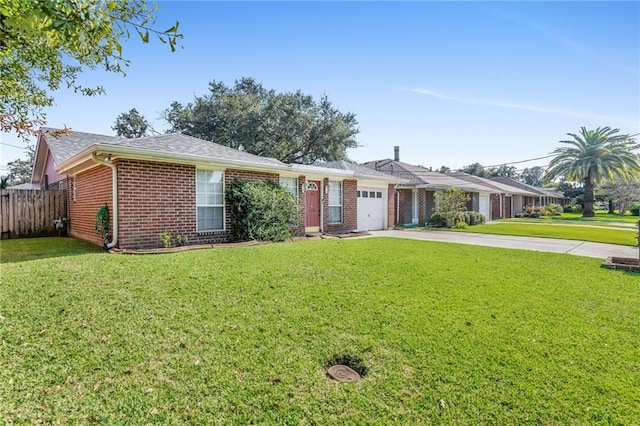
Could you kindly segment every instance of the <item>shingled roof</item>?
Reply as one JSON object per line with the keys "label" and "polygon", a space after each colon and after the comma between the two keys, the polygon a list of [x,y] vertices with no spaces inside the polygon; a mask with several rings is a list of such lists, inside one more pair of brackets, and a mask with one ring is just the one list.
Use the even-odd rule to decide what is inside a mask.
{"label": "shingled roof", "polygon": [[452,172],[450,174],[461,179],[477,183],[493,189],[495,192],[509,194],[514,194],[530,196],[537,196],[538,193],[522,187],[510,184],[510,182],[505,182],[473,175],[463,172]]}
{"label": "shingled roof", "polygon": [[389,174],[381,171],[375,170],[365,166],[350,162],[342,160],[338,161],[335,161],[317,164],[322,167],[337,169],[342,170],[349,170],[354,172],[356,176],[364,177],[379,178],[389,178],[393,176]]}
{"label": "shingled roof", "polygon": [[417,166],[394,160],[386,159],[385,160],[373,161],[364,163],[364,166],[396,176],[408,180],[407,186],[418,186],[433,189],[443,189],[453,187],[457,187],[470,192],[497,192],[495,188],[475,182],[464,180],[451,174],[445,174],[428,170],[423,167]]}
{"label": "shingled roof", "polygon": [[257,165],[276,166],[287,166],[276,159],[259,156],[186,135],[177,133],[138,138],[127,138],[72,131],[67,134],[57,137],[45,134],[46,141],[54,157],[54,164],[59,165],[92,146],[98,146],[104,150],[110,147],[116,148],[128,148],[141,154],[154,155],[163,154],[169,157],[173,155],[184,157],[189,156],[200,159],[223,160],[252,163]]}
{"label": "shingled roof", "polygon": [[525,189],[539,195],[557,198],[566,198],[562,192],[552,189],[542,188],[534,186],[515,180],[511,178],[507,177],[495,176],[497,177],[491,177],[490,179],[495,181]]}

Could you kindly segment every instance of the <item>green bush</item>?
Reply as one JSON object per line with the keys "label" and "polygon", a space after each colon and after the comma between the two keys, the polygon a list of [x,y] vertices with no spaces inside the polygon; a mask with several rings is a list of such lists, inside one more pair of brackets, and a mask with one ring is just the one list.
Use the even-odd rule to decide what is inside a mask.
{"label": "green bush", "polygon": [[529,216],[531,218],[539,218],[541,216],[541,212],[539,210],[535,210],[531,212],[530,211]]}
{"label": "green bush", "polygon": [[548,215],[559,215],[564,211],[563,207],[559,204],[555,204],[553,203],[546,206],[547,214]]}
{"label": "green bush", "polygon": [[459,221],[455,223],[454,228],[459,229],[467,229],[469,225],[464,221]]}
{"label": "green bush", "polygon": [[566,205],[565,207],[564,205],[563,212],[566,213],[572,213],[573,211],[573,207],[575,206],[570,205]]}
{"label": "green bush", "polygon": [[575,213],[581,213],[583,212],[583,208],[582,205],[578,204],[576,204],[572,206],[572,212]]}
{"label": "green bush", "polygon": [[629,206],[629,210],[632,216],[640,216],[640,202],[632,202]]}
{"label": "green bush", "polygon": [[470,226],[486,223],[486,219],[484,215],[478,212],[472,211],[466,211],[457,213],[455,223],[463,222]]}
{"label": "green bush", "polygon": [[298,210],[296,202],[291,194],[277,184],[270,181],[264,182],[249,182],[236,178],[226,187],[226,199],[231,215],[231,221],[230,240],[235,241],[259,240],[264,241],[282,241],[292,236],[292,225],[298,221]]}
{"label": "green bush", "polygon": [[446,225],[446,219],[443,214],[439,213],[434,213],[430,218],[428,224],[429,226],[440,227],[445,227]]}

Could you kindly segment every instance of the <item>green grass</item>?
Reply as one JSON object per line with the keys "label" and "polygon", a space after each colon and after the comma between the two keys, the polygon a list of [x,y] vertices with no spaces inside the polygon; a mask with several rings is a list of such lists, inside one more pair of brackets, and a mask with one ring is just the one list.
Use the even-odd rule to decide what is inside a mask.
{"label": "green grass", "polygon": [[[322,240],[144,256],[111,255],[66,239],[28,240],[38,259],[19,241],[2,241],[2,283],[0,291],[0,416],[6,423],[199,424],[635,424],[640,416],[640,275],[599,268],[600,260],[573,256],[429,242],[379,238],[356,240]],[[368,371],[362,381],[347,385],[326,378],[324,363],[339,354],[360,358]]]}
{"label": "green grass", "polygon": [[492,222],[501,223],[512,223],[548,225],[561,226],[592,227],[615,228],[626,230],[634,230],[633,224],[630,224],[622,222],[600,222],[596,221],[586,222],[567,220],[553,220],[537,218],[511,218],[507,219],[497,219]]}
{"label": "green grass", "polygon": [[529,221],[519,219],[509,220],[507,221],[481,225],[477,225],[471,226],[465,229],[443,229],[453,231],[500,235],[506,235],[551,238],[586,241],[631,246],[637,246],[637,231],[632,228],[620,229],[614,229],[601,226],[585,226],[565,225],[553,223],[547,223],[533,219]]}
{"label": "green grass", "polygon": [[543,217],[553,220],[570,220],[574,221],[597,222],[614,222],[633,223],[637,223],[640,219],[640,217],[636,216],[632,216],[628,211],[625,216],[621,216],[618,214],[610,214],[606,211],[596,211],[594,217],[590,218],[583,218],[581,213],[563,213],[559,216],[555,216]]}

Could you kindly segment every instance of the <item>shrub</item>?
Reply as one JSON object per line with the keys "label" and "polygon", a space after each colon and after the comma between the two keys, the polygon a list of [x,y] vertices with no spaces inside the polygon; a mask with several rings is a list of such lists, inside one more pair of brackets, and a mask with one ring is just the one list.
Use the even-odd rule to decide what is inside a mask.
{"label": "shrub", "polygon": [[166,230],[158,234],[158,236],[162,243],[165,248],[170,248],[178,246],[182,246],[188,244],[188,236],[184,235],[184,236],[179,234],[173,235],[176,232],[173,230]]}
{"label": "shrub", "polygon": [[581,213],[583,212],[583,208],[582,205],[578,204],[576,204],[572,206],[572,212],[575,213]]}
{"label": "shrub", "polygon": [[547,215],[559,215],[563,212],[563,208],[561,205],[552,203],[547,206],[546,205]]}
{"label": "shrub", "polygon": [[472,211],[466,211],[462,212],[458,212],[455,219],[455,224],[460,223],[458,222],[463,222],[467,225],[471,226],[485,223],[486,219],[484,215],[478,212]]}
{"label": "shrub", "polygon": [[437,190],[434,196],[436,205],[436,213],[440,213],[445,220],[445,226],[450,227],[454,227],[456,220],[457,213],[464,211],[466,208],[466,204],[469,200],[469,195],[465,193],[462,189],[453,187],[438,191]]}
{"label": "shrub", "polygon": [[456,222],[454,227],[457,229],[467,229],[469,225],[464,221],[459,221],[457,222]]}
{"label": "shrub", "polygon": [[226,199],[231,213],[231,228],[230,237],[232,241],[260,240],[265,241],[282,241],[291,236],[292,232],[291,225],[296,223],[298,218],[298,208],[293,196],[283,188],[271,181],[263,182],[249,182],[236,178],[228,186],[226,193]]}
{"label": "shrub", "polygon": [[440,213],[434,213],[430,218],[428,223],[430,226],[439,227],[445,227],[446,225],[446,218]]}
{"label": "shrub", "polygon": [[629,210],[632,216],[640,216],[640,202],[632,202],[629,206]]}
{"label": "shrub", "polygon": [[529,212],[529,217],[534,218],[539,218],[541,216],[541,212],[539,210],[535,210],[530,213]]}
{"label": "shrub", "polygon": [[573,207],[575,206],[570,205],[566,205],[565,207],[564,205],[563,212],[565,213],[569,213],[573,212]]}

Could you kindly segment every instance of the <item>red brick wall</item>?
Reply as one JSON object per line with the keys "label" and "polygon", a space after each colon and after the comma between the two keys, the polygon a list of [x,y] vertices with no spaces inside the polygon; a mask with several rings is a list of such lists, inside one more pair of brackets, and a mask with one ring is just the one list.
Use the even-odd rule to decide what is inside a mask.
{"label": "red brick wall", "polygon": [[69,208],[69,216],[70,220],[68,224],[69,235],[73,237],[85,240],[96,244],[102,247],[103,243],[101,236],[97,232],[94,227],[95,217],[100,207],[106,204],[109,208],[110,222],[110,229],[113,229],[112,180],[112,173],[110,168],[106,166],[98,166],[87,171],[81,172],[75,177],[76,181],[76,201],[73,201],[73,179],[70,179],[68,192]]}
{"label": "red brick wall", "polygon": [[190,244],[227,241],[225,231],[202,233],[196,233],[195,180],[195,167],[193,166],[134,160],[122,159],[118,161],[119,239],[118,248],[141,248],[162,247],[162,242],[157,234],[168,231],[174,236],[179,235],[188,237]]}
{"label": "red brick wall", "polygon": [[[122,248],[141,248],[162,247],[162,242],[157,234],[170,230],[173,236],[178,235],[189,237],[189,244],[224,242],[228,239],[226,231],[196,232],[195,179],[197,169],[193,166],[136,160],[120,159],[115,162],[118,168],[119,231],[117,247]],[[70,221],[69,226],[69,235],[102,245],[102,241],[94,228],[94,219],[99,207],[106,203],[113,219],[111,170],[105,166],[98,166],[76,176],[76,191],[77,201],[72,201],[73,189],[69,184]],[[323,221],[326,232],[343,232],[357,229],[357,180],[343,180],[343,224],[328,225],[328,197],[323,195]],[[279,175],[274,173],[257,172],[230,169],[225,171],[225,185],[238,178],[253,182],[273,181],[279,183]],[[303,233],[305,221],[305,177],[301,175],[298,179],[298,199],[300,210],[297,232]],[[393,185],[389,185],[389,225],[395,223],[395,191]],[[230,226],[230,213],[227,209],[225,215],[227,231]],[[328,179],[324,179],[323,184],[328,185]]]}
{"label": "red brick wall", "polygon": [[[161,247],[162,243],[157,234],[166,231],[172,231],[173,236],[178,234],[189,238],[189,244],[207,244],[227,241],[227,231],[196,232],[196,207],[195,192],[196,168],[192,166],[133,160],[120,160],[118,164],[119,170],[119,187],[120,223],[119,248],[138,248]],[[280,179],[278,174],[229,169],[224,172],[225,187],[235,178],[253,182],[273,181],[277,183]],[[230,213],[227,206],[225,213],[225,227],[228,231],[230,224]]]}
{"label": "red brick wall", "polygon": [[399,192],[400,193],[399,200],[399,224],[411,223],[412,217],[412,189],[400,189]]}
{"label": "red brick wall", "polygon": [[[486,219],[489,220],[509,217],[510,213],[510,209],[511,197],[505,197],[504,194],[490,194],[491,206],[491,211],[492,217]],[[500,203],[502,199],[502,204]]]}
{"label": "red brick wall", "polygon": [[387,227],[392,228],[396,223],[396,194],[395,185],[389,183],[388,188],[388,192],[387,196],[388,201],[387,205],[388,209],[387,214]]}
{"label": "red brick wall", "polygon": [[426,216],[426,190],[423,188],[418,188],[418,222],[419,226],[424,226],[428,219]]}
{"label": "red brick wall", "polygon": [[[357,180],[343,180],[342,184],[343,194],[343,222],[340,224],[329,224],[328,219],[328,209],[329,205],[328,200],[328,195],[322,194],[324,232],[343,232],[357,229]],[[327,186],[330,180],[326,177],[323,181],[323,188]]]}

